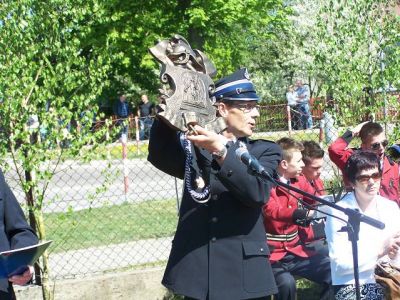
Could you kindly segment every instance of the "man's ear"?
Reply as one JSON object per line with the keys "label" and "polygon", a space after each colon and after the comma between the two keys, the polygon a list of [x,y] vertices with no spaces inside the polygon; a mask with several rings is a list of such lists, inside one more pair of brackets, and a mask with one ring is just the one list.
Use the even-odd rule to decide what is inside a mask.
{"label": "man's ear", "polygon": [[282,159],[280,162],[280,166],[283,170],[287,170],[288,166],[288,162],[286,160]]}
{"label": "man's ear", "polygon": [[221,102],[217,104],[217,109],[218,111],[220,116],[223,117],[227,117],[228,113],[228,108],[226,104],[222,102]]}

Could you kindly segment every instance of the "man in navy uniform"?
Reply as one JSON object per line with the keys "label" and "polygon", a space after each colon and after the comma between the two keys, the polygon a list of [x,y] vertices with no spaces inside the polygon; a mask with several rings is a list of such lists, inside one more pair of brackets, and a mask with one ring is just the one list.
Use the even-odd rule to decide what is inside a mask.
{"label": "man in navy uniform", "polygon": [[[37,244],[38,240],[36,235],[32,229],[27,223],[22,210],[13,193],[5,181],[2,171],[0,169],[0,248],[0,252],[21,248],[28,246]],[[12,284],[24,285],[32,278],[33,272],[33,266],[27,266],[27,270],[22,274],[13,276],[7,279],[0,279],[0,300],[15,299],[15,296]]]}
{"label": "man in navy uniform", "polygon": [[[249,140],[255,127],[255,121],[259,114],[257,103],[259,99],[245,69],[241,69],[233,74],[217,82],[215,94],[218,114],[225,120],[227,127],[220,135],[195,125],[196,135],[184,135],[170,129],[166,124],[156,120],[151,130],[148,160],[159,169],[173,176],[185,178],[183,195],[178,224],[162,283],[175,293],[184,296],[188,299],[216,299],[220,300],[245,299],[262,299],[277,292],[275,283],[268,258],[269,252],[266,241],[261,210],[269,195],[271,184],[249,174],[247,167],[236,158],[235,151],[240,147],[246,146],[251,155],[255,156],[268,172],[273,173],[281,157],[280,149],[275,143],[263,140]],[[185,167],[201,174],[200,182],[192,173],[185,171]],[[194,199],[210,192],[208,202]],[[202,188],[203,194],[194,188],[195,181]],[[188,161],[188,152],[193,159]]]}

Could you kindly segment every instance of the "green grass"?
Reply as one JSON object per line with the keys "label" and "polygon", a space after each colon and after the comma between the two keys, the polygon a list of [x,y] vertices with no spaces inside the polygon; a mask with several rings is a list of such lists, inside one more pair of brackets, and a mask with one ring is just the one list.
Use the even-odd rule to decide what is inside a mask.
{"label": "green grass", "polygon": [[[122,159],[122,143],[113,143],[106,145],[98,145],[94,151],[92,146],[87,146],[83,147],[80,151],[80,157],[87,157],[94,160],[113,159]],[[131,142],[127,144],[127,158],[130,159],[139,158],[143,158],[147,157],[148,151],[148,142],[141,142],[137,143],[135,142]],[[63,156],[62,154],[63,159],[76,159],[69,149],[64,149]]]}
{"label": "green grass", "polygon": [[144,239],[172,236],[175,230],[177,221],[176,200],[154,200],[134,204],[130,203],[65,213],[50,213],[44,215],[47,237],[52,240],[56,241],[52,248],[52,252],[59,252],[76,249],[82,249],[95,246],[114,244]]}
{"label": "green grass", "polygon": [[296,281],[297,285],[297,299],[300,300],[319,300],[319,296],[321,289],[318,285],[312,282],[305,279],[300,279]]}
{"label": "green grass", "polygon": [[[148,143],[142,143],[142,142],[137,145],[136,143],[132,142],[127,145],[127,158],[129,159],[147,157],[148,151]],[[109,157],[112,159],[121,159],[122,157],[122,145],[120,144],[114,144],[111,146],[109,145],[105,147],[100,148],[98,152],[99,157],[104,156]]]}

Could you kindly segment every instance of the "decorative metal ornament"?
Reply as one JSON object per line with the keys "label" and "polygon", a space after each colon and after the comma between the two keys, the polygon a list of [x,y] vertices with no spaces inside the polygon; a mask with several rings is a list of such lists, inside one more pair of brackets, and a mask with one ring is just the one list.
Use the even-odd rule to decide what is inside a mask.
{"label": "decorative metal ornament", "polygon": [[174,35],[171,39],[158,42],[155,46],[149,49],[150,53],[162,64],[160,75],[160,79],[164,86],[160,91],[164,104],[160,105],[162,111],[157,114],[158,117],[175,129],[182,132],[193,131],[193,126],[198,125],[218,133],[223,131],[226,127],[224,120],[216,115],[215,100],[209,96],[213,94],[215,88],[211,77],[215,75],[216,71],[215,67],[205,54],[198,50],[192,49],[188,42],[180,35]]}

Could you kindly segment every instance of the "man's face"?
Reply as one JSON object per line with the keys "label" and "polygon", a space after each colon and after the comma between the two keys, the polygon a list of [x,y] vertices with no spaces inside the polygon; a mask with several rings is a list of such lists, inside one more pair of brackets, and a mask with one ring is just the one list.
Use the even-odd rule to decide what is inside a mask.
{"label": "man's face", "polygon": [[283,170],[283,174],[285,178],[289,179],[298,177],[302,172],[303,166],[304,168],[304,163],[302,159],[302,155],[300,151],[294,151],[292,154],[292,158],[289,160],[282,160],[280,164]]}
{"label": "man's face", "polygon": [[305,165],[303,168],[302,172],[305,177],[309,180],[315,180],[319,178],[321,174],[324,160],[322,159],[324,158],[313,158],[309,163],[305,163]]}
{"label": "man's face", "polygon": [[300,87],[304,84],[302,84],[302,80],[297,80],[296,83],[296,87]]}
{"label": "man's face", "polygon": [[141,98],[142,102],[147,103],[148,102],[148,98],[147,95],[142,95]]}
{"label": "man's face", "polygon": [[375,152],[379,158],[382,158],[384,154],[385,148],[387,145],[387,140],[384,132],[383,132],[379,134],[379,135],[371,137],[366,141],[364,141],[361,146],[362,150],[371,150]]}
{"label": "man's face", "polygon": [[223,116],[227,125],[227,131],[233,135],[238,138],[243,137],[247,137],[251,136],[256,125],[256,118],[260,116],[259,111],[257,105],[257,101],[238,101],[227,104],[222,103],[226,109]]}

